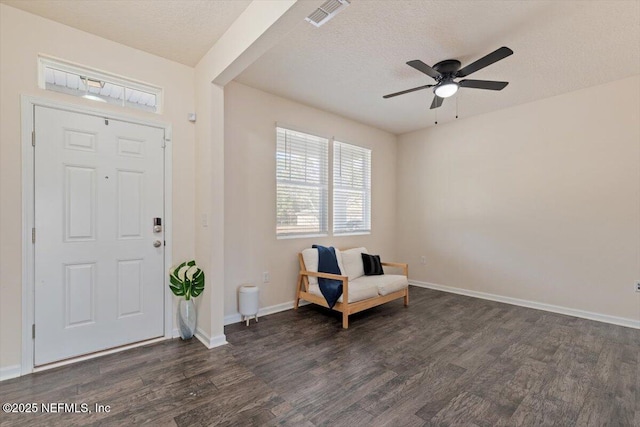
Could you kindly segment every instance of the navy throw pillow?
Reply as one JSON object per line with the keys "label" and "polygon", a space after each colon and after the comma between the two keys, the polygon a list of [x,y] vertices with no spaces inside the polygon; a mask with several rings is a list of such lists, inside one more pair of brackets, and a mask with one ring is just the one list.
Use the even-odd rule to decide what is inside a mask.
{"label": "navy throw pillow", "polygon": [[380,256],[378,255],[373,255],[362,253],[362,258],[365,276],[378,275],[383,275],[384,273],[381,263]]}

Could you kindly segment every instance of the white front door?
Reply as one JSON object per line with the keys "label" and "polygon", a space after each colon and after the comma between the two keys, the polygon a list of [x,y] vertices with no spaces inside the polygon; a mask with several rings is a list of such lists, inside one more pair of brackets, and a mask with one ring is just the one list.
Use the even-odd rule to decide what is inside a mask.
{"label": "white front door", "polygon": [[164,209],[164,129],[157,128],[44,107],[36,106],[35,111],[35,315],[35,361],[36,366],[164,335],[164,231],[154,232],[154,218],[162,218]]}

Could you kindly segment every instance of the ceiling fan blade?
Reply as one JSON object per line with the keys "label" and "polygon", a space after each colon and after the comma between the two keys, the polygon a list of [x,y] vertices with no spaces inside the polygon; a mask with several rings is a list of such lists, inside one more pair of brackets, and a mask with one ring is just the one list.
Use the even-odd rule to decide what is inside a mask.
{"label": "ceiling fan blade", "polygon": [[501,60],[513,54],[513,52],[510,48],[506,47],[501,47],[493,52],[478,60],[468,65],[461,69],[456,73],[456,77],[465,77],[500,60]]}
{"label": "ceiling fan blade", "polygon": [[437,71],[423,62],[419,60],[411,60],[413,61],[408,61],[407,64],[408,65],[421,72],[435,79],[436,79],[442,75]]}
{"label": "ceiling fan blade", "polygon": [[444,98],[438,97],[440,96],[435,95],[432,102],[430,109],[433,109],[438,108],[442,105]]}
{"label": "ceiling fan blade", "polygon": [[408,93],[428,88],[435,86],[433,85],[423,85],[425,86],[421,86],[390,94],[383,96],[384,100],[385,99],[389,98]]}
{"label": "ceiling fan blade", "polygon": [[497,91],[501,90],[508,85],[508,82],[495,81],[477,80],[463,80],[458,83],[460,87],[482,89],[493,90]]}

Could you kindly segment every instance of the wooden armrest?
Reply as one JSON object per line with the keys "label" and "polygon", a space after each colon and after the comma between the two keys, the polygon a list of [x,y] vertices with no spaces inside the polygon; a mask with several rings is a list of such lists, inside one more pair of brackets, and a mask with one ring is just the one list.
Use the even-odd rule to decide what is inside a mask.
{"label": "wooden armrest", "polygon": [[300,270],[300,276],[312,276],[314,277],[330,279],[342,281],[342,285],[343,287],[342,291],[343,295],[343,301],[349,301],[348,296],[348,281],[349,281],[347,276],[342,276],[334,274],[318,272],[313,272],[304,270]]}
{"label": "wooden armrest", "polygon": [[381,265],[384,266],[394,267],[401,268],[403,271],[404,275],[408,277],[408,265],[407,263],[387,262],[381,262]]}
{"label": "wooden armrest", "polygon": [[335,274],[307,271],[302,270],[301,269],[300,274],[304,276],[308,276],[324,278],[343,281],[343,282],[348,280],[348,276],[342,276]]}
{"label": "wooden armrest", "polygon": [[403,268],[408,266],[409,265],[405,263],[389,262],[381,262],[381,265],[386,266],[398,267]]}

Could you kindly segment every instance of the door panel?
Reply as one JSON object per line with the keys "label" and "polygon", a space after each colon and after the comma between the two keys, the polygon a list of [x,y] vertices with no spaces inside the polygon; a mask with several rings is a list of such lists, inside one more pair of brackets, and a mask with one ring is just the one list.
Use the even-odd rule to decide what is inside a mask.
{"label": "door panel", "polygon": [[64,196],[64,216],[63,220],[65,225],[65,241],[69,242],[74,241],[79,241],[95,240],[95,226],[97,210],[96,209],[95,191],[96,183],[96,172],[95,168],[83,167],[64,165],[64,172],[65,176],[63,192]]}
{"label": "door panel", "polygon": [[164,130],[156,128],[43,107],[35,107],[35,127],[37,142],[35,149],[35,224],[37,237],[35,245],[35,317],[36,321],[35,366],[164,335],[164,246],[153,247],[154,240],[164,241],[164,232],[153,233],[153,217],[163,217],[164,191]]}
{"label": "door panel", "polygon": [[144,173],[139,171],[129,171],[117,170],[118,194],[118,201],[117,205],[118,211],[118,238],[123,239],[142,238],[143,226],[143,211],[144,189]]}
{"label": "door panel", "polygon": [[95,290],[96,272],[95,263],[89,263],[85,264],[80,264],[64,265],[64,288],[63,288],[65,308],[65,320],[64,324],[65,328],[80,325],[94,323]]}

